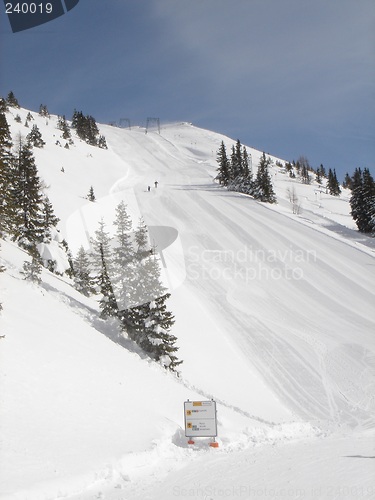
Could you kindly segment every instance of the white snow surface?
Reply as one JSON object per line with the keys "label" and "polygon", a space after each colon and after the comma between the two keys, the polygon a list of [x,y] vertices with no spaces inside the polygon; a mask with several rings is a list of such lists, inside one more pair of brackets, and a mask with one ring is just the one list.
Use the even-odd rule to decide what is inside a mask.
{"label": "white snow surface", "polygon": [[[59,228],[74,254],[82,243],[86,246],[101,216],[110,224],[117,202],[124,199],[135,223],[141,214],[149,227],[164,226],[165,248],[159,243],[164,279],[172,294],[168,304],[177,319],[172,332],[178,339],[178,357],[183,360],[179,378],[147,358],[133,342],[120,336],[117,322],[99,320],[97,297],[87,298],[77,292],[68,278],[43,270],[41,286],[26,282],[20,272],[27,254],[10,241],[1,241],[1,262],[7,270],[1,274],[0,357],[0,500],[111,500],[197,498],[208,500],[231,498],[343,499],[350,498],[375,498],[375,464],[374,433],[375,387],[374,240],[358,233],[350,216],[349,191],[333,198],[314,182],[309,186],[287,176],[272,157],[271,173],[278,201],[277,205],[262,204],[245,195],[227,191],[215,182],[217,149],[223,139],[229,155],[233,139],[183,123],[163,125],[160,134],[135,127],[130,131],[100,124],[100,131],[106,138],[109,150],[94,148],[74,137],[74,145],[65,150],[55,115],[48,119],[32,114],[47,145],[42,149],[33,148],[38,168],[60,222]],[[183,401],[212,399],[218,403],[218,448],[209,447],[209,438],[196,439],[195,445],[188,445],[184,432]],[[28,110],[12,110],[7,115],[14,139],[29,132],[24,125]],[[294,215],[286,191],[294,187],[302,207],[299,215]],[[248,147],[255,172],[261,152]],[[90,203],[85,199],[92,184],[98,202]],[[22,124],[13,121],[15,114],[21,115]]]}

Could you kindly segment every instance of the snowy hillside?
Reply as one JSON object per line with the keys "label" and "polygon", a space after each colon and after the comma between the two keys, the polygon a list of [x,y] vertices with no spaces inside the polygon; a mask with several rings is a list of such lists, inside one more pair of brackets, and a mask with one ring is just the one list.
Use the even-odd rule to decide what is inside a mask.
{"label": "snowy hillside", "polygon": [[[177,377],[150,360],[128,339],[120,338],[116,323],[99,319],[97,298],[79,295],[69,279],[43,271],[41,286],[28,284],[19,273],[28,255],[9,241],[1,241],[1,262],[8,270],[1,275],[0,298],[4,308],[0,320],[0,406],[0,500],[109,499],[236,498],[375,498],[373,480],[374,434],[375,387],[374,240],[358,233],[350,216],[349,191],[335,198],[316,184],[304,185],[288,176],[273,157],[271,174],[278,201],[277,205],[262,204],[245,195],[227,191],[214,182],[217,167],[216,154],[222,139],[229,149],[234,140],[186,123],[163,125],[160,132],[138,128],[128,130],[102,125],[99,132],[107,138],[108,150],[90,146],[73,136],[74,144],[66,150],[55,116],[48,119],[32,113],[47,145],[33,150],[38,168],[60,222],[59,227],[74,254],[81,244],[87,247],[101,216],[111,225],[116,204],[124,199],[135,222],[142,214],[162,260],[164,281],[171,293],[169,305],[177,320],[172,332],[178,339],[181,376]],[[218,405],[218,449],[211,449],[203,438],[190,448],[184,435],[183,401],[214,398]],[[14,138],[30,131],[24,125],[28,110],[12,110],[6,115]],[[294,188],[300,202],[300,213],[294,215],[288,193]],[[262,152],[248,147],[254,172]],[[85,199],[91,185],[95,189],[96,203]],[[13,119],[19,113],[21,124]]]}

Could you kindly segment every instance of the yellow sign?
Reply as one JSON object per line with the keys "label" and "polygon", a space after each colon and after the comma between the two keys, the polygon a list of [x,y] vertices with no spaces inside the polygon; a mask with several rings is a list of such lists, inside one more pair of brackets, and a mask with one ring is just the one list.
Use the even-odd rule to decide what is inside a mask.
{"label": "yellow sign", "polygon": [[193,402],[193,406],[202,406],[202,402],[198,401],[200,402]]}
{"label": "yellow sign", "polygon": [[187,423],[187,428],[191,429],[192,427],[192,423],[190,422]]}
{"label": "yellow sign", "polygon": [[192,411],[191,410],[187,410],[186,413],[189,417],[192,413]]}

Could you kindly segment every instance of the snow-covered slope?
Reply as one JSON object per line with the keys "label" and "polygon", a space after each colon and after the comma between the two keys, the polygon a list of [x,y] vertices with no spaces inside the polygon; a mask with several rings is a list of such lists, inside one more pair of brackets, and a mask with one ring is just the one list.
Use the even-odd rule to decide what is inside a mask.
{"label": "snow-covered slope", "polygon": [[[54,116],[48,120],[32,113],[47,145],[42,149],[34,149],[37,164],[60,222],[60,228],[73,251],[87,242],[101,216],[111,223],[115,204],[122,199],[129,205],[134,221],[142,214],[149,226],[174,229],[174,239],[163,249],[164,275],[172,294],[169,304],[177,319],[173,332],[178,337],[179,357],[184,360],[179,379],[146,359],[129,340],[119,338],[116,324],[99,321],[97,303],[78,294],[68,280],[45,271],[41,288],[25,282],[19,272],[27,256],[10,242],[2,242],[2,260],[8,271],[2,274],[0,291],[4,309],[1,316],[0,362],[1,499],[94,498],[188,498],[193,495],[216,499],[224,495],[225,487],[235,498],[235,487],[274,488],[290,488],[286,498],[344,498],[341,487],[363,487],[364,495],[371,499],[371,483],[365,479],[370,470],[371,460],[363,460],[361,468],[352,456],[370,456],[374,411],[374,241],[358,234],[349,214],[348,192],[335,199],[313,184],[308,187],[289,177],[274,164],[271,172],[278,199],[277,206],[263,205],[246,196],[224,190],[215,183],[216,151],[223,139],[229,149],[233,140],[186,123],[164,125],[160,133],[137,128],[126,130],[101,125],[110,149],[101,151],[74,138],[75,145],[65,150]],[[190,450],[183,435],[183,400],[214,398],[218,403],[220,449],[209,449],[205,439]],[[301,203],[302,213],[294,216],[286,190],[294,187]],[[13,135],[29,133],[8,114]],[[294,483],[295,470],[311,467],[315,474],[301,473],[300,482]],[[262,152],[249,148],[254,171]],[[92,184],[98,202],[89,204],[85,198]],[[16,110],[24,124],[27,110]],[[348,457],[336,467],[338,454]],[[306,496],[298,496],[298,489],[305,488]],[[311,490],[322,487],[320,497]],[[206,465],[212,474],[203,473]],[[346,482],[349,470],[354,475]]]}

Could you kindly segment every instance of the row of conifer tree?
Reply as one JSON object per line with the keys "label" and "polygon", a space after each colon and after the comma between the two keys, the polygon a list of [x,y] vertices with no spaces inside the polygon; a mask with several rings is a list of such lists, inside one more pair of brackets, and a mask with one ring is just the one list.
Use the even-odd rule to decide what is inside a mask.
{"label": "row of conifer tree", "polygon": [[113,224],[117,231],[111,238],[102,219],[91,242],[91,248],[88,252],[81,246],[73,265],[75,272],[74,280],[76,288],[85,295],[99,293],[101,297],[100,301],[101,317],[104,319],[112,317],[119,319],[122,330],[144,350],[152,358],[174,372],[181,362],[177,358],[176,353],[178,349],[175,344],[177,339],[170,331],[174,323],[174,316],[167,308],[166,303],[170,296],[163,285],[161,279],[160,264],[155,252],[150,246],[147,227],[141,218],[133,231],[132,220],[128,214],[126,205],[122,200],[116,208],[116,216]]}
{"label": "row of conifer tree", "polygon": [[[223,141],[217,153],[217,160],[218,166],[216,180],[228,189],[247,194],[258,200],[274,204],[276,200],[269,171],[271,160],[263,153],[257,167],[257,172],[255,176],[252,171],[252,160],[245,147],[237,140],[236,144],[232,146],[230,157],[228,155]],[[375,182],[368,168],[363,169],[357,168],[352,176],[347,173],[342,187],[352,190],[350,201],[351,214],[357,225],[359,231],[371,235],[375,234]],[[276,162],[277,166],[284,168],[291,178],[298,176],[303,184],[310,184],[314,179],[318,184],[324,186],[329,195],[339,196],[342,192],[335,169],[328,168],[328,173],[322,164],[315,171],[310,165],[306,157],[301,156],[297,161],[282,163]]]}
{"label": "row of conifer tree", "polygon": [[230,158],[228,157],[225,145],[223,140],[217,154],[217,161],[219,165],[216,179],[230,190],[248,194],[263,202],[276,203],[276,197],[273,188],[269,170],[271,160],[263,153],[258,166],[256,176],[253,175],[251,157],[248,153],[246,147],[242,146],[239,140],[232,147]]}
{"label": "row of conifer tree", "polygon": [[33,153],[33,142],[19,135],[13,148],[12,140],[5,113],[0,112],[0,156],[1,160],[0,181],[0,234],[6,233],[11,236],[12,240],[16,241],[33,255],[37,253],[36,246],[42,242],[49,242],[51,238],[51,230],[56,227],[59,220],[55,215],[53,208],[48,196],[44,194],[42,182],[39,176],[37,167]]}

